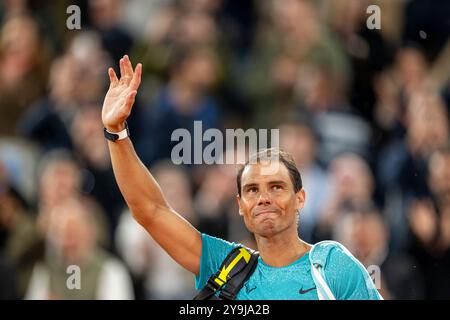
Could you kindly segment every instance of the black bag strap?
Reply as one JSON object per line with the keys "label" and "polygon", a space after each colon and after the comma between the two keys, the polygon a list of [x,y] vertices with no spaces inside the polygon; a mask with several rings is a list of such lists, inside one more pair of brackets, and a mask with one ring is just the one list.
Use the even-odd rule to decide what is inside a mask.
{"label": "black bag strap", "polygon": [[220,291],[219,298],[225,300],[234,300],[246,281],[248,280],[256,268],[257,266],[259,254],[257,253],[252,253],[250,260],[243,270],[230,279],[226,284],[226,286]]}
{"label": "black bag strap", "polygon": [[224,287],[229,289],[218,299],[229,299],[231,296],[233,300],[242,287],[244,283],[255,269],[259,254],[241,246],[233,249],[227,256],[222,263],[218,271],[209,278],[206,285],[197,295],[193,300],[201,300],[216,299],[215,294],[216,292]]}

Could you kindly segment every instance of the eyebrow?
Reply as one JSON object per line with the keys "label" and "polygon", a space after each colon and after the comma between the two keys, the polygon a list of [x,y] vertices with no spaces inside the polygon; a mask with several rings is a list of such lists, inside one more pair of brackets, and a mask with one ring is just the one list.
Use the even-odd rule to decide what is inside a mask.
{"label": "eyebrow", "polygon": [[280,180],[276,180],[274,181],[270,181],[269,184],[280,184],[284,185],[288,184],[284,181]]}
{"label": "eyebrow", "polygon": [[242,189],[246,189],[246,188],[258,186],[258,184],[254,183],[248,183],[250,184],[245,184],[242,188]]}
{"label": "eyebrow", "polygon": [[[272,181],[269,181],[268,184],[272,185],[279,184],[283,185],[287,185],[288,184],[284,181],[280,180],[276,180]],[[248,183],[250,184],[245,184],[242,188],[242,189],[246,189],[246,188],[258,186],[258,184],[256,183]]]}

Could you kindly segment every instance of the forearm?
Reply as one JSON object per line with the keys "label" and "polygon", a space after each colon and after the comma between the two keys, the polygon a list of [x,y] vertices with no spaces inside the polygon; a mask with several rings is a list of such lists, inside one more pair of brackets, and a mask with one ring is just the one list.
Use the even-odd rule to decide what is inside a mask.
{"label": "forearm", "polygon": [[114,142],[108,141],[112,164],[115,177],[121,192],[134,215],[137,220],[141,223],[151,217],[155,213],[157,209],[162,207],[169,208],[167,201],[166,201],[158,184],[149,171],[140,160],[135,151],[131,139],[127,138],[126,139]]}

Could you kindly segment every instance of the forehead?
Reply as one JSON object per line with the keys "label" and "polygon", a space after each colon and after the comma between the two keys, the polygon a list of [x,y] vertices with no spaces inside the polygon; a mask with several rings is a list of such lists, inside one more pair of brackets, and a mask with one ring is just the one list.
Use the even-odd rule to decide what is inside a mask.
{"label": "forehead", "polygon": [[260,163],[252,164],[248,164],[243,171],[241,181],[242,186],[252,183],[266,183],[275,180],[279,181],[283,181],[289,184],[292,184],[288,169],[286,167],[282,162],[278,161],[266,161]]}

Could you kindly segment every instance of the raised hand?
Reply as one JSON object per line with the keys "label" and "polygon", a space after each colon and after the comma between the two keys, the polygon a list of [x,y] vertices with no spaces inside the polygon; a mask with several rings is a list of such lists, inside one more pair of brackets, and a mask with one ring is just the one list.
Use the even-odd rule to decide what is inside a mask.
{"label": "raised hand", "polygon": [[139,62],[134,71],[129,58],[126,54],[120,61],[120,72],[121,76],[119,81],[115,72],[112,68],[109,68],[108,72],[110,79],[110,86],[104,100],[102,111],[102,120],[103,124],[108,131],[115,132],[119,132],[125,128],[124,122],[129,116],[137,94],[137,91],[141,82],[142,66]]}

